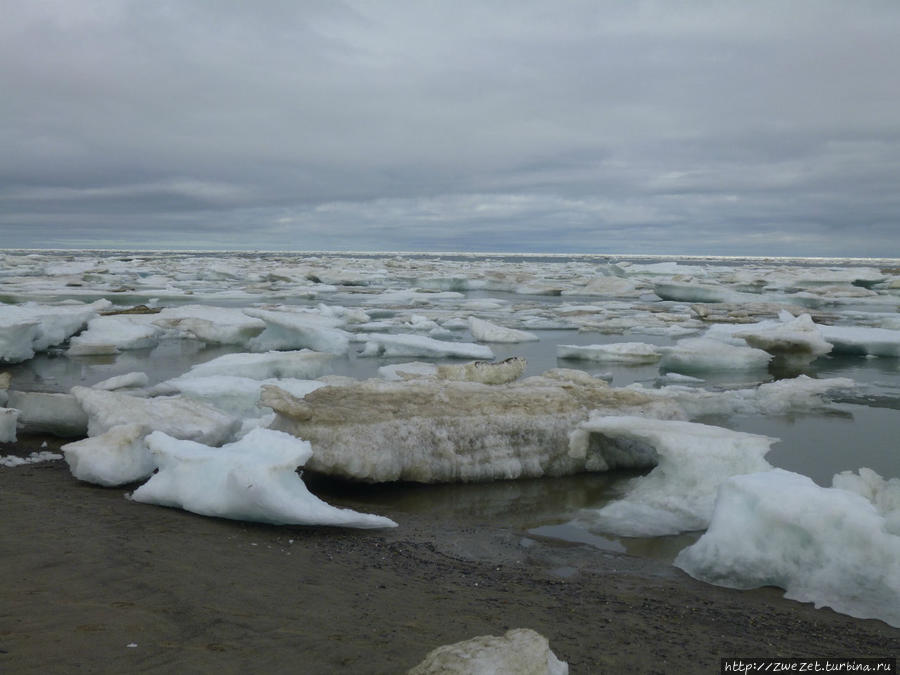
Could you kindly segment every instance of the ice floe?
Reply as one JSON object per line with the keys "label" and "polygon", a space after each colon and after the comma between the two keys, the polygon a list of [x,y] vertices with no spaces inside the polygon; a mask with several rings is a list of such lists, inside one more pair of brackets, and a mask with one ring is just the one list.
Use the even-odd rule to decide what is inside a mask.
{"label": "ice floe", "polygon": [[73,476],[79,480],[109,487],[125,484],[145,479],[157,468],[143,439],[151,432],[151,427],[141,424],[120,424],[101,434],[63,445],[62,450]]}
{"label": "ice floe", "polygon": [[626,496],[599,509],[585,511],[582,517],[593,528],[621,536],[658,536],[703,529],[709,524],[717,488],[729,476],[761,471],[772,468],[764,457],[776,439],[697,423],[629,416],[602,416],[594,415],[570,434],[570,455],[592,458],[592,469],[655,467],[647,475],[633,480]]}
{"label": "ice floe", "polygon": [[202,515],[283,525],[319,525],[364,528],[396,527],[396,523],[388,518],[331,506],[309,492],[296,470],[308,460],[312,452],[309,443],[284,433],[265,429],[256,429],[238,441],[216,448],[191,441],[178,440],[158,430],[145,439],[159,471],[132,493],[131,499],[137,502],[180,508]]}
{"label": "ice floe", "polygon": [[787,313],[781,313],[779,325],[763,324],[755,327],[750,326],[734,332],[734,336],[743,339],[752,347],[764,350],[776,357],[792,363],[806,363],[832,351],[832,344],[824,339],[819,328],[812,320],[809,314],[803,314],[795,318]]}
{"label": "ice floe", "polygon": [[147,321],[126,315],[94,317],[88,324],[87,330],[71,339],[68,356],[77,356],[113,354],[123,350],[141,349],[156,346],[162,333],[161,329]]}
{"label": "ice floe", "polygon": [[540,340],[536,335],[525,331],[504,327],[473,316],[468,320],[470,330],[474,338],[481,342],[510,343],[516,343],[534,341]]}
{"label": "ice floe", "polygon": [[216,375],[223,375],[243,377],[259,380],[274,378],[288,378],[311,379],[323,374],[334,355],[307,350],[299,351],[273,351],[260,354],[244,353],[228,354],[194,366],[190,369],[189,374],[195,377],[204,377]]}
{"label": "ice floe", "polygon": [[895,627],[900,626],[900,536],[887,529],[885,518],[871,502],[860,494],[845,489],[820,487],[807,477],[779,469],[734,477],[722,483],[708,530],[697,542],[680,553],[674,563],[695,578],[718,585],[744,589],[773,585],[786,590],[785,597],[822,606],[859,618],[878,618]]}
{"label": "ice floe", "polygon": [[372,333],[364,335],[365,345],[361,355],[370,357],[379,356],[393,358],[397,357],[406,358],[461,358],[490,360],[494,358],[494,353],[489,347],[479,344],[439,340],[424,336],[405,334],[385,334]]}
{"label": "ice floe", "polygon": [[15,442],[17,437],[17,423],[19,412],[17,409],[0,407],[0,442]]}
{"label": "ice floe", "polygon": [[432,482],[481,481],[569,474],[591,470],[591,457],[571,455],[567,435],[596,410],[670,417],[682,415],[680,408],[671,402],[631,390],[610,388],[605,382],[581,372],[561,370],[503,385],[421,379],[404,381],[366,380],[351,385],[323,387],[300,399],[275,386],[264,386],[261,402],[277,412],[272,428],[283,430],[310,441],[315,452],[307,468],[322,473],[365,482],[405,481]]}
{"label": "ice floe", "polygon": [[88,416],[74,396],[66,393],[28,392],[10,390],[8,405],[19,410],[18,424],[25,433],[38,434],[44,433],[66,438],[85,436],[88,428]]}
{"label": "ice floe", "polygon": [[662,349],[663,354],[660,365],[663,369],[686,373],[723,370],[744,370],[765,369],[768,365],[772,355],[760,349],[746,346],[738,346],[708,338],[686,338],[677,342],[675,346]]}
{"label": "ice floe", "polygon": [[645,343],[635,342],[586,345],[557,345],[557,357],[565,359],[578,359],[602,362],[640,364],[653,363],[661,359],[662,354],[656,346]]}
{"label": "ice floe", "polygon": [[349,334],[340,327],[344,323],[339,319],[316,312],[306,311],[272,311],[256,309],[246,309],[245,313],[249,316],[264,321],[266,326],[263,332],[250,340],[249,345],[251,350],[257,352],[265,352],[277,350],[294,350],[306,348],[316,351],[337,354],[346,354],[349,348]]}

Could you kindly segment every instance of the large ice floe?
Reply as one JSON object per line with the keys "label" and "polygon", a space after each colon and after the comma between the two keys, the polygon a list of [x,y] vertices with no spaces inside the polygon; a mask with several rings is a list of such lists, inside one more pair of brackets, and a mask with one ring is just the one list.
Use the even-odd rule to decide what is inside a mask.
{"label": "large ice floe", "polygon": [[[746,589],[764,586],[775,586],[785,589],[787,598],[829,607],[839,612],[862,618],[878,618],[895,627],[900,627],[900,541],[894,515],[890,527],[884,514],[865,496],[840,487],[822,488],[805,476],[779,469],[731,478],[720,487],[709,529],[696,543],[679,554],[674,564],[696,578],[722,586]],[[839,479],[837,485],[851,483],[853,479]]]}
{"label": "large ice floe", "polygon": [[635,342],[587,345],[557,345],[557,357],[567,359],[575,359],[605,362],[634,364],[653,363],[659,360],[662,354],[656,346],[645,343]]}
{"label": "large ice floe", "polygon": [[32,358],[36,353],[61,344],[84,327],[90,321],[98,317],[98,312],[107,308],[112,304],[104,299],[91,304],[69,303],[50,305],[31,302],[16,306],[3,305],[0,314],[0,362],[19,362]]}
{"label": "large ice floe", "polygon": [[676,345],[662,349],[663,353],[661,364],[663,369],[681,372],[697,372],[723,370],[742,370],[765,369],[773,356],[762,350],[747,346],[739,346],[708,338],[688,338],[679,341]]}
{"label": "large ice floe", "polygon": [[561,369],[507,384],[493,385],[469,382],[412,379],[404,381],[367,380],[344,386],[325,386],[299,399],[275,385],[264,386],[260,402],[277,412],[272,428],[284,430],[311,442],[314,452],[307,468],[321,473],[367,482],[403,481],[432,482],[478,481],[573,474],[592,469],[597,460],[590,452],[575,456],[569,451],[569,433],[595,411],[626,412],[664,417],[679,417],[681,408],[667,400],[634,391],[610,388],[605,382],[581,372]]}
{"label": "large ice floe", "polygon": [[623,536],[657,536],[704,529],[709,522],[717,489],[722,482],[733,475],[762,471],[772,466],[763,458],[777,439],[696,423],[629,416],[604,416],[594,415],[570,434],[570,456],[591,457],[593,470],[606,470],[612,468],[654,468],[645,476],[633,480],[625,497],[596,510],[585,511],[581,517],[593,528]]}
{"label": "large ice floe", "polygon": [[407,672],[410,675],[569,675],[568,664],[560,660],[550,649],[548,639],[531,629],[511,629],[501,636],[486,635],[439,647],[430,652],[422,662]]}
{"label": "large ice floe", "polygon": [[424,336],[405,334],[385,334],[373,333],[364,335],[365,346],[362,355],[371,357],[375,356],[413,358],[435,358],[494,359],[494,354],[489,347],[472,343],[454,342],[436,339]]}
{"label": "large ice floe", "polygon": [[157,430],[145,439],[159,471],[132,493],[131,498],[138,502],[180,508],[202,515],[283,525],[319,525],[364,528],[396,527],[396,523],[388,518],[331,506],[309,492],[296,470],[308,460],[312,452],[309,443],[278,431],[255,429],[240,440],[217,448],[190,441],[178,440]]}

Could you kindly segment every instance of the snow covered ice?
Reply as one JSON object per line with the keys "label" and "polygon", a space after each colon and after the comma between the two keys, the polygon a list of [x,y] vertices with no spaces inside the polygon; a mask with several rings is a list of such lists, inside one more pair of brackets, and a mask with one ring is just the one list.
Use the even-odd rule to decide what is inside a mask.
{"label": "snow covered ice", "polygon": [[396,527],[396,523],[387,518],[334,507],[311,494],[295,470],[309,459],[312,450],[307,442],[277,431],[256,429],[240,440],[219,448],[213,448],[191,441],[180,441],[158,431],[147,437],[146,442],[159,469],[147,482],[132,493],[131,498],[137,502],[180,508],[202,515],[283,525],[321,525],[364,528]]}

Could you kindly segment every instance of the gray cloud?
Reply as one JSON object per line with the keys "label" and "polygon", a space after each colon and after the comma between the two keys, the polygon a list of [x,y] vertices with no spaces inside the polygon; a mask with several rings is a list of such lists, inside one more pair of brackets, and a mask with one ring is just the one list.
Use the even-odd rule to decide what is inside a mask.
{"label": "gray cloud", "polygon": [[189,1],[7,2],[0,35],[0,143],[0,226],[5,246],[141,246],[239,248],[549,250],[790,255],[883,255],[900,251],[896,178],[900,173],[900,94],[895,75],[900,56],[900,6],[892,2],[843,3],[836,0],[713,4],[702,2],[426,3]]}

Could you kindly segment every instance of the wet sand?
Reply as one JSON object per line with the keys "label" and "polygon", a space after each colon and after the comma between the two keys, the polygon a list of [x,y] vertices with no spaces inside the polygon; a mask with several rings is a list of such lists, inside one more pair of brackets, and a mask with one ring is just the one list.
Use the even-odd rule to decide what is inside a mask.
{"label": "wet sand", "polygon": [[[856,619],[782,599],[777,588],[743,592],[707,586],[662,563],[578,546],[524,545],[522,534],[475,519],[463,522],[372,507],[346,493],[327,495],[331,502],[392,517],[401,524],[398,529],[369,531],[267,526],[200,517],[182,511],[133,503],[122,497],[127,489],[105,489],[75,481],[62,461],[0,469],[0,557],[4,579],[0,593],[0,673],[403,673],[439,645],[522,626],[541,632],[572,673],[717,673],[721,657],[779,656],[792,657],[896,656],[900,651],[900,631],[878,621]],[[0,454],[28,454],[49,439],[29,438],[14,444],[0,444]]]}

